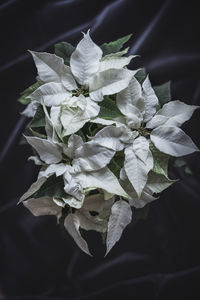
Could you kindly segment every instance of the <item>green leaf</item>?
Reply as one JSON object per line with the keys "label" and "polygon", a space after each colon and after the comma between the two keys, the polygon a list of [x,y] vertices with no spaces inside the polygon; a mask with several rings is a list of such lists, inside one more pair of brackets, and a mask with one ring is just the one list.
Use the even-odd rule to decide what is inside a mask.
{"label": "green leaf", "polygon": [[108,163],[108,168],[114,173],[117,178],[120,178],[120,172],[121,168],[113,158],[109,164]]}
{"label": "green leaf", "polygon": [[31,99],[29,98],[25,98],[30,94],[26,94],[22,95],[19,99],[18,97],[17,101],[24,105],[28,105],[31,101]]}
{"label": "green leaf", "polygon": [[45,113],[44,113],[42,105],[39,105],[35,114],[32,120],[29,125],[29,127],[34,128],[40,127],[44,127],[45,125]]}
{"label": "green leaf", "polygon": [[110,54],[111,53],[115,53],[120,51],[125,43],[131,38],[132,34],[128,34],[130,35],[127,35],[123,37],[109,43],[103,43],[105,44],[101,45],[101,48],[103,52],[103,56],[106,55]]}
{"label": "green leaf", "polygon": [[76,135],[79,135],[82,139],[85,143],[86,142],[86,138],[82,130],[80,130],[76,132]]}
{"label": "green leaf", "polygon": [[104,126],[100,124],[92,123],[88,122],[87,124],[88,124],[87,130],[84,129],[84,126],[83,128],[83,132],[85,132],[85,136],[89,135],[88,134],[88,132],[90,137],[95,136],[97,132],[101,130],[103,127],[104,129]]}
{"label": "green leaf", "polygon": [[136,73],[135,77],[138,81],[138,82],[142,84],[144,80],[145,79],[147,74],[146,75],[146,70],[147,69],[143,68],[141,69]]}
{"label": "green leaf", "polygon": [[111,58],[111,59],[114,58],[118,58],[124,56],[126,53],[127,55],[127,53],[129,49],[129,47],[128,47],[123,50],[119,52],[113,53],[106,55],[103,57],[102,57],[101,61],[107,60]]}
{"label": "green leaf", "polygon": [[31,128],[30,129],[30,130],[33,136],[43,139],[46,139],[46,135],[43,134],[34,130]]}
{"label": "green leaf", "polygon": [[59,198],[66,197],[66,194],[64,190],[64,183],[63,178],[62,176],[56,177],[56,175],[52,175],[54,176],[49,177],[46,182],[42,185],[38,191],[31,196],[34,198],[38,198],[46,196],[51,197]]}
{"label": "green leaf", "polygon": [[154,86],[153,88],[159,100],[159,102],[162,108],[163,105],[171,100],[171,95],[170,86],[171,82],[169,81],[159,86]]}
{"label": "green leaf", "polygon": [[123,116],[115,103],[112,99],[107,96],[105,96],[103,101],[99,103],[100,109],[100,111],[98,117],[100,118],[107,119],[111,119]]}
{"label": "green leaf", "polygon": [[152,170],[154,173],[164,175],[167,179],[168,177],[168,165],[170,156],[166,154],[159,151],[153,144],[154,143],[150,143],[150,149],[152,153],[154,161],[154,165]]}
{"label": "green leaf", "polygon": [[69,43],[66,42],[63,42],[55,44],[55,54],[60,57],[64,59],[64,63],[67,65],[69,65],[70,57],[72,53],[75,49],[76,48]]}
{"label": "green leaf", "polygon": [[125,156],[124,151],[118,151],[120,152],[116,152],[116,153],[109,164],[108,165],[109,169],[114,173],[117,178],[120,178],[120,172],[124,165]]}
{"label": "green leaf", "polygon": [[39,87],[44,83],[41,81],[39,81],[35,83],[22,92],[20,93],[21,97],[17,99],[17,101],[24,105],[26,105],[30,103],[31,101],[31,99],[29,98],[25,98],[27,97],[32,93]]}

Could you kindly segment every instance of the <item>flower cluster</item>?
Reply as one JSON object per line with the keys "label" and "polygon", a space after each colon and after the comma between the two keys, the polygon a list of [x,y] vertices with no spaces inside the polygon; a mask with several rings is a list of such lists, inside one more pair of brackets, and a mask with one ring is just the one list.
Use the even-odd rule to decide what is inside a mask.
{"label": "flower cluster", "polygon": [[[168,177],[168,163],[170,156],[179,157],[199,150],[189,137],[180,129],[181,125],[191,117],[197,106],[191,106],[179,101],[169,101],[168,84],[152,88],[149,78],[139,70],[130,70],[126,67],[134,56],[123,56],[128,53],[128,48],[121,50],[124,44],[131,36],[127,36],[99,47],[93,42],[88,31],[75,48],[70,44],[65,42],[55,45],[55,54],[31,52],[38,72],[37,82],[23,93],[19,101],[27,106],[22,114],[33,118],[26,128],[25,137],[27,141],[33,148],[35,155],[29,158],[42,167],[37,180],[19,200],[36,216],[45,215],[57,215],[58,222],[62,223],[79,247],[85,252],[90,254],[88,245],[81,235],[80,229],[98,231],[106,241],[107,253],[121,237],[123,229],[132,221],[132,207],[141,208],[157,198],[158,194],[175,182]],[[164,98],[166,103],[162,106],[158,101]]]}

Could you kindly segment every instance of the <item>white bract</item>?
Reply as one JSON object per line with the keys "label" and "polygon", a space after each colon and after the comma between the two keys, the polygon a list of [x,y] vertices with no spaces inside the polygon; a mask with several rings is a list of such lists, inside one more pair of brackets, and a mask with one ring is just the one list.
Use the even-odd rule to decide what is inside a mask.
{"label": "white bract", "polygon": [[[83,204],[85,194],[87,190],[100,189],[104,190],[108,193],[126,197],[128,196],[120,185],[116,177],[109,169],[107,165],[115,154],[115,151],[110,149],[105,148],[93,141],[83,143],[82,138],[76,135],[71,135],[68,142],[68,147],[64,146],[63,149],[64,154],[67,155],[71,163],[63,163],[62,160],[61,143],[59,146],[47,140],[34,137],[26,137],[27,141],[32,145],[37,152],[41,160],[47,164],[46,168],[40,171],[38,179],[25,194],[20,200],[20,202],[26,199],[34,194],[48,178],[54,174],[57,176],[63,176],[64,186],[64,190],[67,195],[60,198],[67,204],[75,208],[80,208]],[[52,147],[53,144],[56,148]]]}
{"label": "white bract", "polygon": [[[158,150],[172,156],[183,156],[199,150],[192,141],[178,126],[189,119],[197,106],[190,106],[178,101],[170,102],[166,104],[156,113],[157,108],[159,104],[158,99],[152,87],[148,75],[141,85],[134,76],[133,76],[127,88],[118,93],[116,99],[118,108],[124,116],[124,121],[122,122],[108,120],[105,121],[97,118],[97,123],[109,125],[97,133],[94,139],[103,146],[116,151],[120,151],[124,150],[125,155],[123,172],[126,176],[126,183],[122,184],[127,193],[135,198],[144,197],[147,192],[145,191],[149,173],[157,162],[155,162],[150,147],[152,142]],[[145,197],[146,201],[153,200],[152,194],[158,192],[155,184],[155,190],[150,195],[150,197]],[[142,206],[143,200],[141,199],[141,204],[137,204],[138,200],[131,201],[137,207]],[[129,185],[131,185],[133,191],[130,191]],[[116,126],[108,126],[114,123]],[[124,182],[125,177],[120,179]],[[153,176],[157,177],[158,173]],[[172,183],[167,179],[170,184]]]}
{"label": "white bract", "polygon": [[[197,106],[191,106],[179,101],[172,101],[165,104],[159,110],[159,101],[155,91],[152,87],[148,75],[141,84],[138,80],[137,71],[128,70],[126,66],[130,63],[133,56],[124,57],[128,49],[120,51],[123,45],[127,40],[127,36],[101,48],[92,41],[88,31],[76,47],[70,46],[67,58],[69,66],[65,64],[66,60],[54,54],[31,52],[38,72],[38,82],[22,93],[22,101],[29,103],[23,114],[30,117],[34,117],[28,127],[25,138],[35,151],[35,155],[28,158],[41,167],[37,180],[19,200],[36,216],[47,215],[55,215],[57,219],[67,230],[81,250],[90,255],[89,247],[81,234],[81,230],[95,230],[101,234],[107,248],[106,255],[120,238],[126,226],[132,221],[132,205],[136,209],[141,209],[146,205],[158,198],[158,194],[167,188],[177,180],[168,179],[168,163],[170,156],[183,156],[199,150],[188,135],[184,133],[180,126],[191,117]],[[102,49],[108,49],[104,56]],[[115,53],[111,53],[110,49],[115,49]]]}
{"label": "white bract", "polygon": [[28,116],[33,116],[32,108],[35,110],[36,103],[44,103],[45,106],[53,108],[55,106],[61,106],[60,115],[62,125],[64,129],[64,135],[69,135],[78,131],[87,122],[98,115],[100,108],[96,102],[102,101],[105,95],[113,95],[127,87],[131,78],[137,71],[131,71],[124,68],[134,56],[124,57],[120,57],[127,52],[120,52],[102,57],[103,53],[100,47],[93,42],[88,32],[84,36],[75,49],[70,58],[70,66],[66,66],[63,59],[53,54],[42,52],[31,52],[38,72],[38,79],[45,83],[35,90],[32,94],[28,96],[32,101],[23,113]]}
{"label": "white bract", "polygon": [[124,150],[125,159],[124,162],[124,168],[127,175],[138,195],[139,198],[147,181],[147,176],[149,172],[153,167],[153,157],[149,148],[149,140],[142,136],[138,137],[137,131],[132,131],[126,126],[122,125],[118,127],[118,123],[116,127],[112,126],[108,126],[101,130],[97,133],[93,140],[106,148],[111,149],[116,151],[120,151]]}

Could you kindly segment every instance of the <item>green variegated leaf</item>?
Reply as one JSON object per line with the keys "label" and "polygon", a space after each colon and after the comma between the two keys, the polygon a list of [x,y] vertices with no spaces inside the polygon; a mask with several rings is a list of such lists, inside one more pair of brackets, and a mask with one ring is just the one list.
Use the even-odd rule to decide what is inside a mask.
{"label": "green variegated leaf", "polygon": [[42,105],[39,105],[35,114],[32,120],[29,125],[29,127],[34,128],[41,127],[45,127],[45,115]]}
{"label": "green variegated leaf", "polygon": [[154,162],[154,165],[152,171],[158,174],[164,175],[167,179],[168,177],[168,168],[169,158],[170,156],[159,151],[153,144],[154,143],[150,143],[150,149],[152,153]]}
{"label": "green variegated leaf", "polygon": [[112,53],[109,54],[104,56],[101,60],[102,61],[112,58],[115,58],[113,57],[117,58],[117,57],[119,58],[125,55],[125,53],[126,55],[129,49],[129,47],[128,47],[123,50],[118,52]]}
{"label": "green variegated leaf", "polygon": [[136,73],[135,77],[138,81],[138,82],[142,84],[145,79],[147,74],[146,75],[146,70],[147,69],[143,68],[141,69]]}
{"label": "green variegated leaf", "polygon": [[40,177],[37,181],[33,183],[30,187],[21,198],[20,198],[18,203],[19,203],[29,198],[35,193],[39,190],[46,180],[46,178],[44,177]]}
{"label": "green variegated leaf", "polygon": [[115,103],[110,97],[106,96],[104,96],[104,100],[103,101],[99,103],[100,109],[100,111],[98,117],[101,118],[106,119],[110,119],[117,118],[123,116],[122,114]]}
{"label": "green variegated leaf", "polygon": [[69,65],[69,63],[70,57],[73,52],[75,49],[75,47],[69,43],[67,42],[63,42],[55,44],[55,54],[60,57],[64,59],[64,63],[68,65]]}
{"label": "green variegated leaf", "polygon": [[62,176],[56,177],[56,175],[52,175],[54,176],[50,176],[40,188],[39,190],[32,195],[33,198],[37,198],[46,197],[44,196],[58,198],[66,197],[66,194],[64,190],[64,183],[63,178]]}
{"label": "green variegated leaf", "polygon": [[163,175],[154,173],[155,172],[150,171],[150,173],[148,175],[148,179],[146,187],[153,193],[160,193],[171,185],[177,181],[178,180],[172,180]]}
{"label": "green variegated leaf", "polygon": [[19,94],[22,96],[16,100],[22,104],[26,105],[30,103],[31,101],[31,99],[30,98],[26,98],[39,87],[44,83],[41,81],[39,81],[35,83]]}
{"label": "green variegated leaf", "polygon": [[28,105],[31,101],[31,99],[26,97],[30,96],[29,95],[28,92],[27,94],[23,94],[20,98],[17,99],[17,101],[24,105]]}
{"label": "green variegated leaf", "polygon": [[100,67],[99,71],[101,72],[110,69],[120,69],[128,65],[130,62],[135,56],[132,55],[127,57],[128,56],[123,56],[127,51],[128,48],[124,49],[126,50],[120,52],[114,53],[112,53],[108,55],[104,56],[100,62]]}
{"label": "green variegated leaf", "polygon": [[106,55],[107,55],[111,53],[115,53],[120,51],[125,43],[131,38],[132,34],[128,34],[130,35],[127,35],[123,37],[109,43],[104,43],[101,47],[101,48],[103,51],[103,56]]}
{"label": "green variegated leaf", "polygon": [[154,86],[153,88],[159,100],[160,105],[163,106],[163,105],[171,100],[171,95],[170,86],[171,82],[169,81],[163,84],[158,86]]}
{"label": "green variegated leaf", "polygon": [[120,172],[121,168],[115,160],[116,159],[112,159],[110,163],[108,164],[108,168],[114,173],[117,178],[121,177],[120,176]]}
{"label": "green variegated leaf", "polygon": [[46,135],[45,135],[42,133],[36,131],[31,128],[29,128],[32,134],[32,136],[34,136],[42,139],[46,139]]}

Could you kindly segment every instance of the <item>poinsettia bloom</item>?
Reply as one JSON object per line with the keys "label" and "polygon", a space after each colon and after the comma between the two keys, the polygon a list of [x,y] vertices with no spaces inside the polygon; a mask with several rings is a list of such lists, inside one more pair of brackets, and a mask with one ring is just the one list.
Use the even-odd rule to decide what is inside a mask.
{"label": "poinsettia bloom", "polygon": [[[192,115],[197,106],[188,105],[178,101],[167,102],[156,114],[156,111],[159,103],[157,97],[147,76],[146,78],[141,86],[134,76],[128,85],[129,86],[117,95],[117,104],[120,110],[124,115],[128,126],[133,129],[138,129],[139,134],[144,135],[140,137],[148,145],[150,140],[151,140],[157,149],[164,153],[174,156],[182,156],[198,150],[190,138],[179,127],[183,123],[189,119]],[[127,167],[133,158],[133,153],[128,150],[125,150],[126,155],[124,167],[128,179],[137,192],[137,181],[142,179],[142,176],[133,175],[134,171]],[[145,166],[141,166],[144,156],[144,148],[141,144],[139,148],[142,155],[137,163],[137,166],[141,172],[145,173]],[[153,166],[145,174],[146,178],[143,183],[141,188],[145,187],[144,182],[146,182],[148,189],[148,179],[147,175]],[[165,180],[165,188],[172,183],[168,180],[168,184]],[[160,192],[161,190],[157,191],[156,188],[159,182],[156,182],[154,192]],[[149,195],[149,201],[151,198],[152,192]],[[163,181],[162,177],[157,179],[159,180]],[[136,151],[134,150],[134,156],[136,155]],[[147,196],[146,199],[148,201]]]}
{"label": "poinsettia bloom", "polygon": [[[68,148],[66,145],[56,144],[49,140],[43,139],[36,137],[26,137],[28,142],[37,152],[41,160],[47,164],[47,167],[39,172],[38,179],[22,197],[19,202],[23,201],[33,195],[44,183],[49,177],[55,174],[57,176],[63,176],[65,197],[61,197],[65,204],[75,208],[79,208],[83,205],[85,194],[88,189],[100,189],[104,190],[108,193],[126,197],[128,196],[120,185],[114,174],[108,169],[107,165],[115,154],[115,151],[111,149],[109,150],[100,145],[93,142],[83,143],[81,137],[76,135],[71,135],[68,142]],[[71,164],[65,163],[62,162],[63,158],[62,152],[71,160]]]}
{"label": "poinsettia bloom", "polygon": [[138,137],[138,131],[132,131],[126,126],[122,124],[116,123],[116,127],[112,126],[108,126],[99,131],[93,139],[97,143],[98,143],[108,149],[112,149],[116,151],[120,151],[124,150],[125,157],[124,164],[125,169],[129,179],[137,193],[139,198],[147,181],[147,175],[153,167],[153,157],[149,148],[149,142],[146,138],[142,136]]}
{"label": "poinsettia bloom", "polygon": [[[188,105],[178,100],[169,102],[163,105],[161,109],[157,111],[159,101],[152,87],[148,77],[147,76],[142,85],[133,77],[128,87],[117,95],[117,104],[120,110],[125,116],[128,126],[134,129],[138,129],[141,134],[150,134],[150,138],[156,148],[165,153],[176,157],[189,154],[199,150],[193,142],[190,137],[185,134],[179,127],[186,121],[191,118],[192,114],[199,106]],[[135,119],[134,123],[130,122]]]}
{"label": "poinsettia bloom", "polygon": [[[67,135],[77,131],[88,121],[98,115],[100,108],[96,102],[102,101],[105,95],[112,95],[117,93],[127,87],[131,78],[136,72],[124,68],[134,56],[122,57],[125,51],[107,55],[102,58],[103,52],[91,39],[88,31],[83,38],[78,44],[71,56],[70,61],[70,66],[65,65],[63,59],[53,54],[45,53],[31,52],[37,68],[39,79],[44,83],[28,97],[35,103],[43,103],[47,106],[65,106],[61,110],[60,116]],[[74,124],[66,124],[68,119],[73,119],[74,117],[81,122]],[[29,113],[32,108],[32,104],[30,104],[24,113]],[[88,103],[82,108],[84,101]],[[71,101],[72,97],[77,99]],[[87,117],[84,115],[87,111]],[[76,101],[76,107],[74,105]]]}
{"label": "poinsettia bloom", "polygon": [[[93,230],[103,233],[107,231],[109,215],[110,215],[111,208],[114,202],[114,197],[110,198],[107,200],[104,199],[104,194],[97,194],[93,195],[87,195],[85,199],[84,203],[81,209],[75,211],[75,213],[70,213],[66,216],[64,221],[64,225],[66,229],[80,248],[87,254],[91,255],[88,246],[86,242],[80,234],[79,227],[85,230]],[[42,197],[36,199],[32,198],[27,200],[23,202],[24,206],[29,209],[34,216],[55,215],[58,219],[61,217],[63,204],[60,200],[52,197]],[[97,213],[93,216],[91,215],[91,211]]]}
{"label": "poinsettia bloom", "polygon": [[[120,151],[124,150],[125,157],[123,170],[124,174],[121,179],[123,184],[126,176],[127,181],[123,186],[129,195],[133,196],[137,200],[133,201],[136,207],[143,204],[141,200],[139,205],[137,199],[144,196],[148,189],[148,175],[154,166],[154,161],[150,145],[152,142],[158,150],[169,155],[176,156],[182,156],[191,153],[195,151],[199,151],[190,138],[178,127],[184,122],[188,120],[192,115],[197,106],[193,106],[187,105],[179,101],[174,101],[167,103],[156,113],[158,105],[158,99],[147,76],[141,87],[137,79],[133,76],[127,88],[118,93],[116,103],[124,117],[119,121],[105,120],[97,118],[96,121],[105,125],[115,124],[117,127],[107,126],[96,135],[95,140],[109,149],[113,149],[116,151]],[[160,186],[165,187],[173,182],[168,179],[167,174],[165,179],[156,174],[156,180],[161,181]],[[158,188],[158,182],[154,182],[155,191],[149,193],[149,197],[145,197],[147,204],[148,198],[151,202],[153,193],[162,191]],[[132,132],[137,132],[134,139],[127,139],[127,134],[128,130]],[[129,194],[125,186],[132,186],[132,192],[129,187]],[[118,143],[123,140],[120,144]],[[121,126],[120,121],[122,121]]]}

